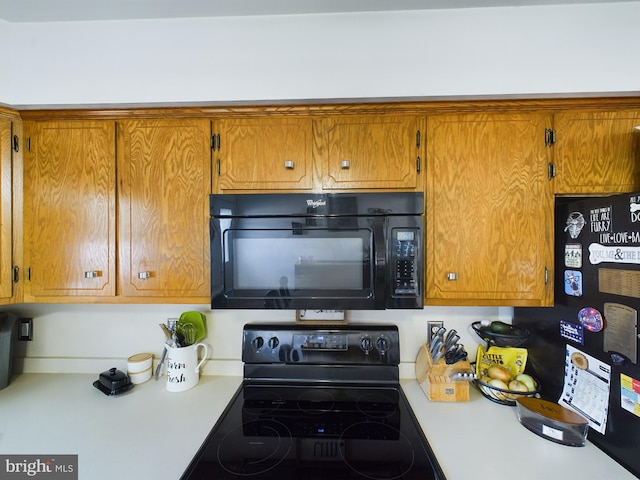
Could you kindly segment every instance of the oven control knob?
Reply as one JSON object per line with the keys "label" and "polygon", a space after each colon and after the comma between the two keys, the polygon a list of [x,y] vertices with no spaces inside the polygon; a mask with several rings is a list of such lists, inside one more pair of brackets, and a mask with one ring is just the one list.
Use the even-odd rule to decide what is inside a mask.
{"label": "oven control knob", "polygon": [[259,350],[264,344],[264,339],[261,337],[259,336],[255,338],[251,342],[255,350]]}
{"label": "oven control knob", "polygon": [[381,337],[377,339],[376,344],[377,348],[383,356],[389,350],[390,346],[390,341],[385,337]]}
{"label": "oven control knob", "polygon": [[360,346],[362,350],[363,350],[365,354],[369,354],[370,351],[373,350],[373,343],[370,337],[362,337],[360,342]]}
{"label": "oven control knob", "polygon": [[268,340],[268,344],[269,348],[273,350],[274,349],[279,346],[279,339],[276,337],[272,337]]}

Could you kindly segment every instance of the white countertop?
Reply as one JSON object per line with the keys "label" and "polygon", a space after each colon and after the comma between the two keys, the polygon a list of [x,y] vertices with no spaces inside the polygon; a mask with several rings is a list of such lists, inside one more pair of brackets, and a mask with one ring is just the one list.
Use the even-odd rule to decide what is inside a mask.
{"label": "white countertop", "polygon": [[[98,375],[66,374],[20,374],[0,394],[0,454],[77,454],[80,480],[141,479],[178,480],[240,384],[242,378],[235,376],[202,376],[198,386],[186,392],[168,393],[163,382],[148,381],[119,396],[106,396],[91,385]],[[470,403],[429,402],[415,380],[403,380],[403,388],[448,480],[467,480],[480,475],[493,480],[578,478],[582,480],[612,478],[618,480],[636,478],[591,444],[578,448],[559,445],[534,435],[519,424],[515,408],[494,404],[472,389]],[[489,449],[508,451],[507,460],[498,465],[489,461],[486,454]],[[526,463],[529,467],[522,471],[514,469]]]}
{"label": "white countertop", "polygon": [[[466,480],[474,478],[497,480],[571,480],[636,479],[633,475],[588,441],[584,447],[573,447],[557,444],[536,435],[525,428],[517,421],[517,408],[494,403],[483,397],[475,388],[470,388],[470,402],[429,402],[416,380],[402,381],[402,387],[423,430],[448,480]],[[488,452],[495,451],[506,452],[506,461],[499,463],[492,462]]]}

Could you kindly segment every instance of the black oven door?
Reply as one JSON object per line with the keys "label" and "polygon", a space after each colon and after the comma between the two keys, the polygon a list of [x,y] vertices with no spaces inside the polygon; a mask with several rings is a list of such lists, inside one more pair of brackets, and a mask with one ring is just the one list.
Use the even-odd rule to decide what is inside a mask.
{"label": "black oven door", "polygon": [[385,217],[344,217],[331,217],[211,218],[212,287],[212,308],[281,309],[312,309],[335,310],[384,308],[386,259],[384,244]]}

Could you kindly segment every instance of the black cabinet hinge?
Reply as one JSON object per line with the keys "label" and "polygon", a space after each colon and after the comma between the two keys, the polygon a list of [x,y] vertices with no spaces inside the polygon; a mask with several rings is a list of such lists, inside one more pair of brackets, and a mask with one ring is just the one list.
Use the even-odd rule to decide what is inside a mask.
{"label": "black cabinet hinge", "polygon": [[13,269],[13,283],[18,283],[19,281],[19,268],[18,266],[14,266]]}
{"label": "black cabinet hinge", "polygon": [[421,146],[421,132],[419,129],[416,134],[416,148],[420,148]]}
{"label": "black cabinet hinge", "polygon": [[220,165],[220,161],[219,157],[216,161],[216,171],[218,176],[220,176],[221,169]]}
{"label": "black cabinet hinge", "polygon": [[556,134],[555,130],[546,128],[548,129],[545,129],[545,146],[547,147],[551,147],[556,141]]}
{"label": "black cabinet hinge", "polygon": [[27,267],[26,274],[26,280],[30,281],[31,279],[31,271],[30,266],[28,269]]}
{"label": "black cabinet hinge", "polygon": [[419,156],[417,156],[416,161],[416,169],[417,173],[421,173],[421,157]]}
{"label": "black cabinet hinge", "polygon": [[220,134],[213,134],[211,137],[211,149],[214,151],[219,151],[220,149]]}
{"label": "black cabinet hinge", "polygon": [[550,180],[556,176],[556,167],[554,163],[548,163],[548,179]]}
{"label": "black cabinet hinge", "polygon": [[15,152],[19,152],[19,139],[18,135],[13,135],[12,140],[12,147]]}
{"label": "black cabinet hinge", "polygon": [[26,143],[27,151],[31,151],[31,139],[29,136],[27,139],[27,145]]}

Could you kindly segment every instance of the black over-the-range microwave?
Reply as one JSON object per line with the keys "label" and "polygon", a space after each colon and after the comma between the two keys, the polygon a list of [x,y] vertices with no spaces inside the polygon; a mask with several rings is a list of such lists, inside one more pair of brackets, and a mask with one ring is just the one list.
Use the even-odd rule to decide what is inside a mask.
{"label": "black over-the-range microwave", "polygon": [[211,281],[213,309],[266,309],[367,310],[423,308],[423,193],[399,193],[272,194],[215,194],[210,196]]}

